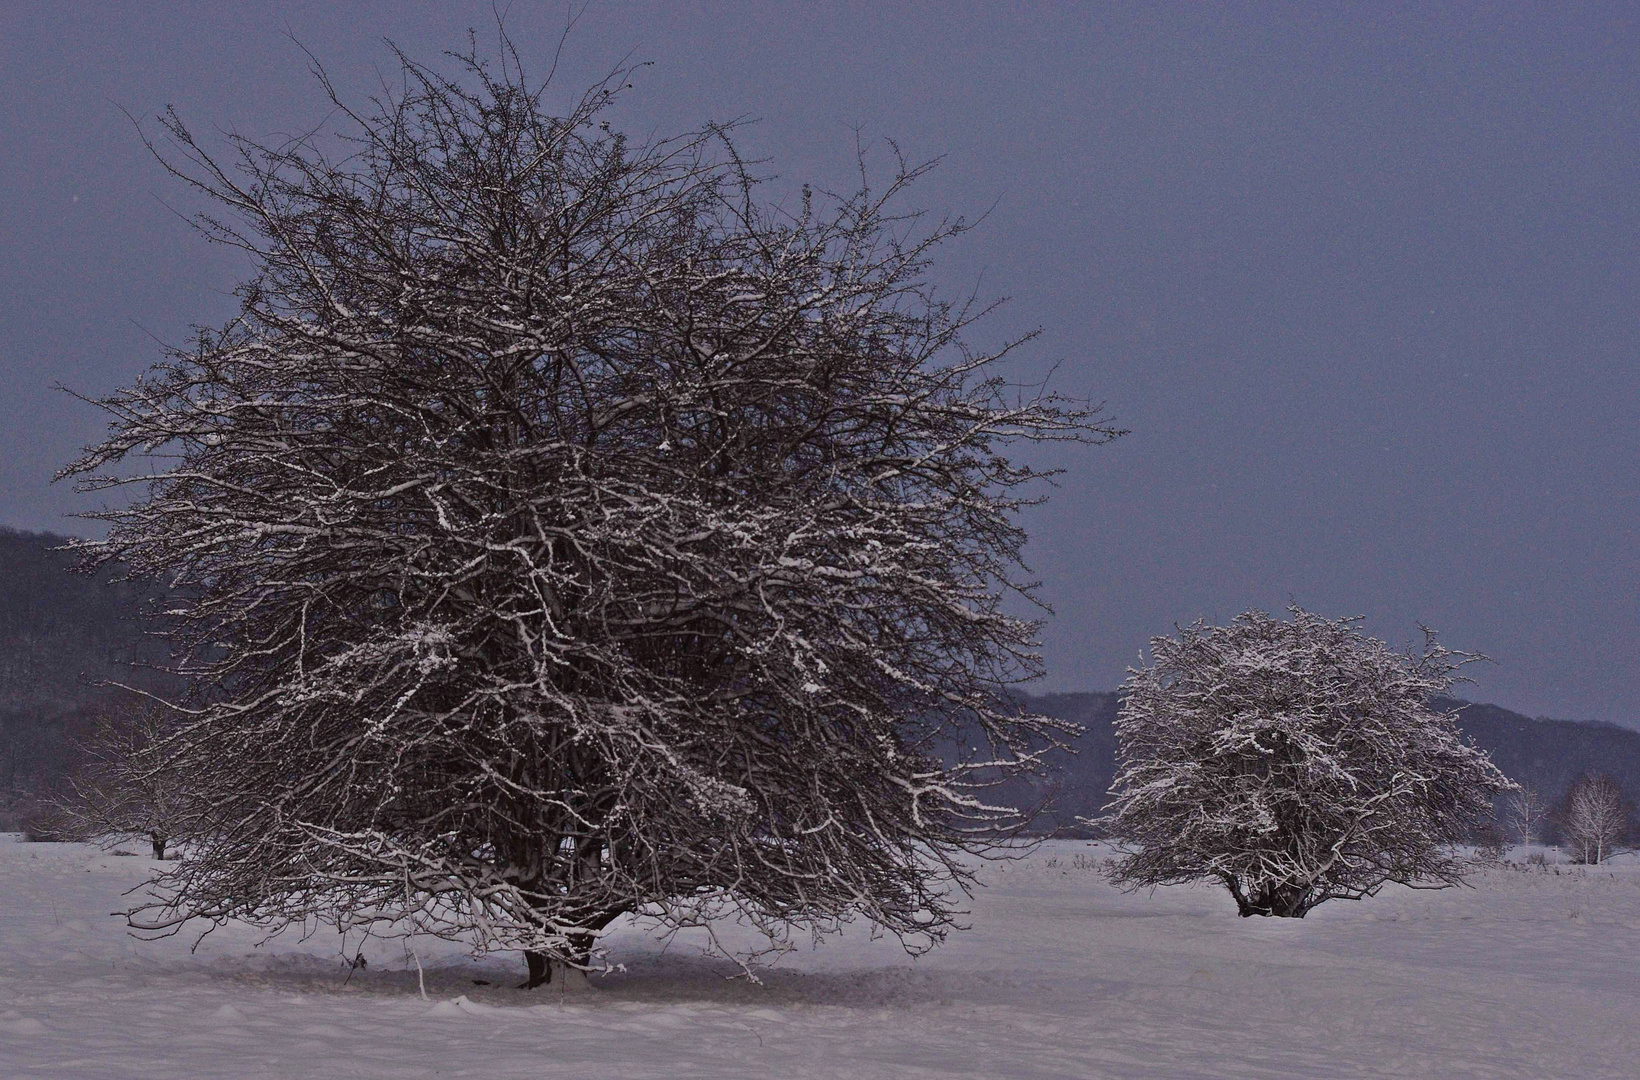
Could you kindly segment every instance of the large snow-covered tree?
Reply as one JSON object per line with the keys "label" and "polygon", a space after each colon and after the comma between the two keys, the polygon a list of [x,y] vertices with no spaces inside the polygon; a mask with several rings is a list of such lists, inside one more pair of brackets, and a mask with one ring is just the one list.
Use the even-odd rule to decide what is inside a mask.
{"label": "large snow-covered tree", "polygon": [[453,76],[402,57],[402,90],[354,111],[329,87],[342,127],[275,147],[236,137],[230,162],[209,153],[168,113],[160,159],[218,207],[199,226],[253,260],[238,316],[99,403],[111,416],[110,434],[64,471],[91,492],[138,487],[139,498],[92,514],[111,528],[84,553],[178,588],[180,666],[195,688],[167,750],[212,807],[195,843],[135,922],[159,930],[192,918],[408,927],[526,953],[535,985],[558,963],[586,965],[598,933],[624,912],[683,927],[734,910],[780,942],[862,916],[919,949],[942,939],[972,862],[1022,817],[986,801],[986,787],[1033,765],[1056,729],[1012,704],[1005,687],[1039,673],[1034,624],[1003,609],[1007,594],[1025,594],[1018,513],[1046,473],[1005,454],[1015,442],[1100,442],[1118,433],[1084,405],[1008,385],[995,366],[1013,347],[970,348],[966,332],[983,309],[941,301],[928,277],[931,252],[965,226],[895,210],[917,167],[838,198],[808,191],[772,205],[722,128],[638,145],[605,121],[619,75],[555,116],[508,47],[497,66],[467,54]]}
{"label": "large snow-covered tree", "polygon": [[1251,610],[1223,628],[1197,623],[1151,642],[1152,663],[1129,673],[1116,727],[1120,761],[1103,824],[1132,849],[1115,867],[1115,881],[1137,887],[1205,880],[1223,883],[1244,915],[1302,916],[1324,900],[1371,896],[1387,882],[1437,886],[1461,882],[1466,863],[1453,848],[1491,808],[1494,794],[1514,787],[1479,749],[1464,740],[1451,713],[1432,712],[1428,701],[1449,689],[1467,656],[1443,648],[1427,631],[1422,650],[1404,655],[1361,633],[1355,619],[1328,620],[1294,606],[1288,622]]}

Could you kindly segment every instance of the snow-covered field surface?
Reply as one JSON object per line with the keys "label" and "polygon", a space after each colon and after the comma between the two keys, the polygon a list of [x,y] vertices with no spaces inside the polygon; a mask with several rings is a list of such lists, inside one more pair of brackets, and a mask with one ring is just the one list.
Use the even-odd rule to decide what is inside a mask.
{"label": "snow-covered field surface", "polygon": [[1105,850],[1079,841],[1048,844],[1021,861],[988,868],[966,932],[919,961],[861,930],[785,958],[758,986],[724,978],[735,969],[678,939],[669,948],[632,926],[610,938],[611,959],[627,968],[576,994],[512,990],[523,969],[515,956],[473,961],[452,944],[419,943],[430,1002],[419,996],[416,967],[401,943],[366,942],[367,968],[349,972],[336,934],[286,935],[258,947],[258,932],[234,926],[213,933],[191,954],[191,938],[139,942],[110,914],[153,864],[79,845],[24,844],[0,834],[0,1077],[759,1077],[1620,1077],[1640,1075],[1640,870],[1631,856],[1599,869],[1490,870],[1475,876],[1473,889],[1415,892],[1394,887],[1366,903],[1327,903],[1305,920],[1239,920],[1228,897],[1205,887],[1122,895],[1096,872]]}

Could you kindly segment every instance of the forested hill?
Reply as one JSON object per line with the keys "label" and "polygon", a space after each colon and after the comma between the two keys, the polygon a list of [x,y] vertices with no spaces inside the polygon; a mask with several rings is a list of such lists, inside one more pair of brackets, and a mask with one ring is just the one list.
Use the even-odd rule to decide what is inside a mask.
{"label": "forested hill", "polygon": [[1010,798],[1023,801],[1049,799],[1050,808],[1038,820],[1039,828],[1079,834],[1087,831],[1078,824],[1078,818],[1098,816],[1115,773],[1117,751],[1114,727],[1118,706],[1118,694],[1109,692],[1083,692],[1028,697],[1028,707],[1038,713],[1081,725],[1085,730],[1081,737],[1070,742],[1075,753],[1054,755],[1055,776],[1035,784],[1035,791],[1008,790]]}
{"label": "forested hill", "polygon": [[1459,708],[1459,725],[1509,778],[1533,787],[1551,801],[1559,798],[1580,773],[1607,773],[1617,780],[1629,799],[1640,797],[1640,731],[1605,723],[1530,718],[1493,705],[1443,699],[1434,703],[1441,708]]}
{"label": "forested hill", "polygon": [[[1551,802],[1558,799],[1580,773],[1608,773],[1618,781],[1630,799],[1640,798],[1640,732],[1608,724],[1530,718],[1493,705],[1441,698],[1434,703],[1439,709],[1459,708],[1459,726],[1512,780],[1530,785]],[[1074,829],[1079,816],[1097,816],[1115,772],[1116,752],[1114,726],[1119,700],[1115,693],[1075,693],[1031,697],[1030,706],[1041,713],[1083,725],[1087,732],[1073,744],[1078,753],[1061,756],[1058,780],[1036,785],[1039,796],[1056,789],[1055,810],[1044,817],[1044,826]]]}
{"label": "forested hill", "polygon": [[157,656],[156,645],[144,635],[139,614],[151,593],[127,583],[110,583],[110,573],[88,575],[69,572],[77,556],[58,549],[67,541],[62,537],[0,528],[0,710],[54,710],[82,703],[94,690],[94,681],[122,673],[129,662]]}
{"label": "forested hill", "polygon": [[[164,659],[156,643],[145,635],[141,614],[153,594],[128,584],[110,583],[110,574],[88,575],[69,573],[75,557],[59,549],[64,538],[0,528],[0,828],[8,827],[7,801],[51,781],[68,763],[69,735],[101,692],[98,680],[143,678],[130,663]],[[1532,785],[1550,801],[1556,800],[1583,771],[1611,773],[1630,798],[1640,798],[1640,732],[1607,724],[1533,719],[1490,705],[1448,700],[1436,702],[1442,708],[1460,708],[1460,726],[1511,778]],[[1007,791],[1012,798],[1031,799],[1055,792],[1056,809],[1043,820],[1045,825],[1068,827],[1099,812],[1115,772],[1116,748],[1113,728],[1119,699],[1115,693],[1073,693],[1032,697],[1029,705],[1043,713],[1084,725],[1075,755],[1059,755],[1059,775],[1028,790]]]}
{"label": "forested hill", "polygon": [[71,734],[83,724],[86,708],[108,693],[98,682],[111,679],[150,684],[154,677],[131,667],[134,662],[162,660],[164,650],[144,633],[140,614],[151,593],[132,585],[112,583],[110,573],[88,575],[69,572],[77,557],[59,549],[65,538],[0,528],[0,820],[0,828],[15,827],[12,817],[36,790],[52,781],[68,764]]}

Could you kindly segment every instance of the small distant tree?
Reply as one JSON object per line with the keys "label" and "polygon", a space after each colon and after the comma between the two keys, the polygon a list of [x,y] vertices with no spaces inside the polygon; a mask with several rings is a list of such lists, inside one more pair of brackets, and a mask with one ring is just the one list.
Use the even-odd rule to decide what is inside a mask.
{"label": "small distant tree", "polygon": [[1521,784],[1507,795],[1504,812],[1507,824],[1520,845],[1529,846],[1542,841],[1542,827],[1549,810],[1540,793],[1531,785]]}
{"label": "small distant tree", "polygon": [[1628,836],[1628,813],[1621,787],[1614,778],[1606,774],[1592,775],[1585,774],[1573,782],[1561,804],[1557,815],[1561,842],[1573,862],[1599,864],[1616,851]]}
{"label": "small distant tree", "polygon": [[1152,664],[1129,674],[1118,719],[1119,769],[1102,822],[1131,849],[1113,871],[1115,881],[1133,887],[1216,879],[1232,894],[1242,915],[1301,917],[1324,900],[1370,897],[1387,882],[1436,887],[1460,883],[1467,864],[1450,846],[1468,836],[1497,793],[1513,787],[1483,752],[1461,738],[1453,714],[1432,711],[1427,702],[1451,688],[1457,668],[1472,657],[1443,648],[1428,630],[1421,651],[1403,655],[1360,633],[1353,618],[1330,621],[1294,606],[1288,623],[1251,610],[1225,628],[1196,623],[1173,637],[1151,639]]}
{"label": "small distant tree", "polygon": [[1484,864],[1496,863],[1501,860],[1508,846],[1508,836],[1492,817],[1486,817],[1478,820],[1474,825],[1468,840],[1474,848],[1476,860]]}
{"label": "small distant tree", "polygon": [[69,791],[59,802],[58,818],[68,833],[82,839],[116,841],[138,838],[150,845],[154,860],[165,860],[170,844],[190,834],[200,809],[166,739],[169,729],[167,711],[159,705],[145,704],[128,713],[105,711],[89,739],[83,743],[83,761],[69,779]]}

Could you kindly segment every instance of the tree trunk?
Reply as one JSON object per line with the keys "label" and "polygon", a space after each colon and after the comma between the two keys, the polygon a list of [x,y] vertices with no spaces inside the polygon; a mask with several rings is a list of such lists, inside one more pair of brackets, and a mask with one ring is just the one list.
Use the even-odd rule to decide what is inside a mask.
{"label": "tree trunk", "polygon": [[552,974],[552,967],[549,955],[543,951],[531,950],[525,950],[525,956],[528,972],[527,982],[520,984],[520,989],[533,989],[550,982]]}
{"label": "tree trunk", "polygon": [[[589,932],[568,935],[568,953],[562,956],[540,950],[524,950],[528,974],[527,982],[520,984],[519,989],[532,989],[552,982],[554,965],[566,968],[561,977],[567,979],[573,971],[583,971],[590,965],[592,950],[596,943],[596,934]],[[592,919],[593,925],[600,929],[614,919],[618,913],[612,913]]]}
{"label": "tree trunk", "polygon": [[591,933],[569,935],[571,950],[568,962],[575,966],[584,968],[590,964],[591,952],[597,937]]}
{"label": "tree trunk", "polygon": [[1239,913],[1243,917],[1253,916],[1303,918],[1312,906],[1311,890],[1307,887],[1292,883],[1271,883],[1245,897],[1233,889]]}
{"label": "tree trunk", "polygon": [[526,950],[525,957],[529,978],[518,988],[530,990],[553,982],[553,968],[558,967],[565,969],[559,975],[561,981],[568,980],[577,972],[584,970],[590,962],[591,951],[596,937],[591,934],[577,934],[569,936],[570,948],[568,956],[558,957],[546,951]]}

